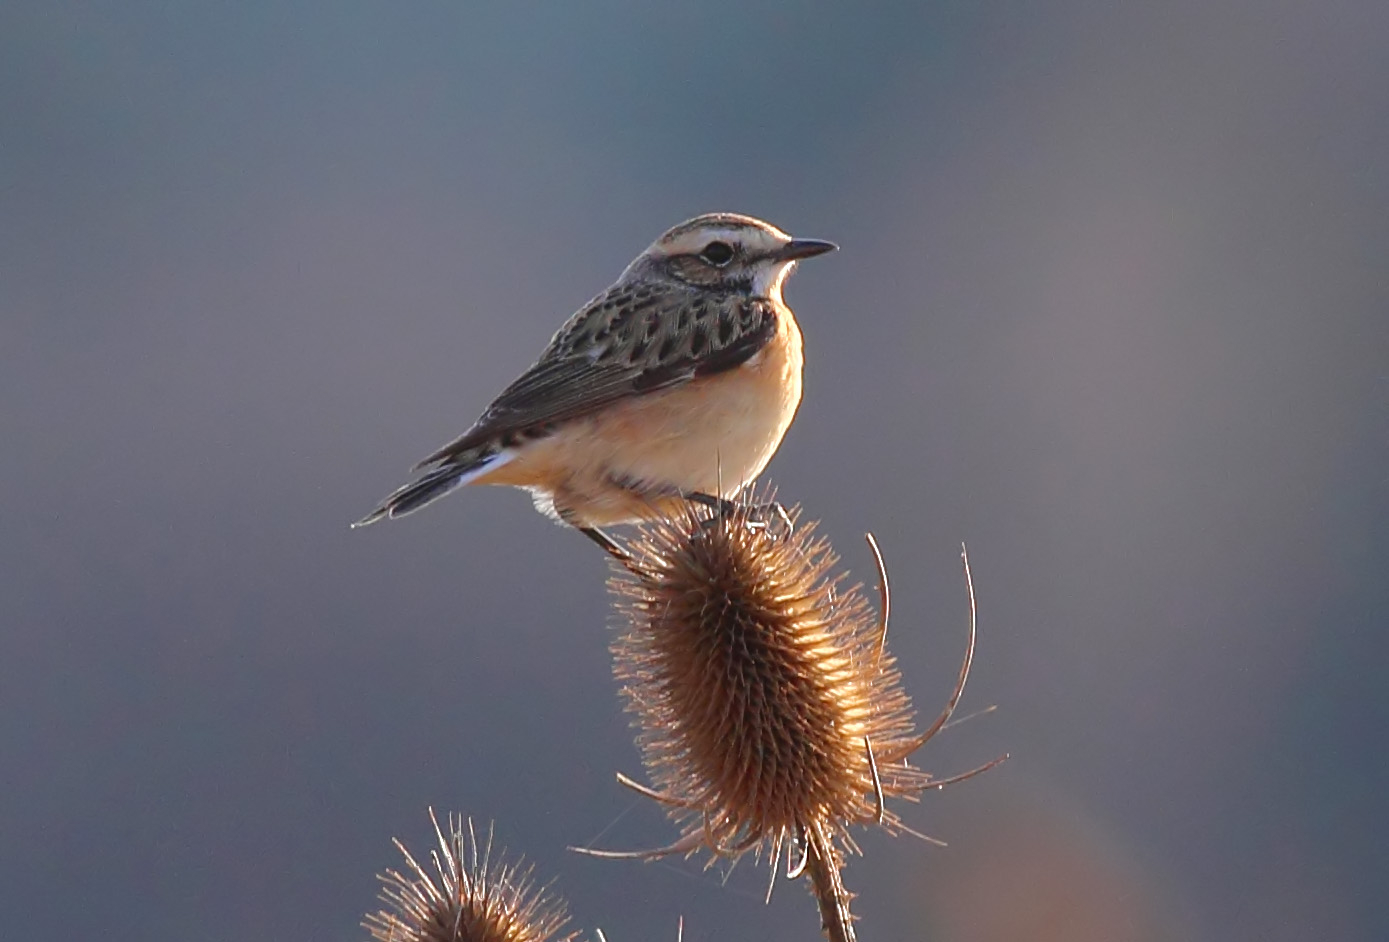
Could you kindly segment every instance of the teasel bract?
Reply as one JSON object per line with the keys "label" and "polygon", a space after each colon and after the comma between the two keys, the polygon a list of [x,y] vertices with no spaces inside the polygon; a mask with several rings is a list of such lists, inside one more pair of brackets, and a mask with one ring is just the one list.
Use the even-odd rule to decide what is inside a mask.
{"label": "teasel bract", "polygon": [[876,614],[857,586],[846,588],[834,552],[793,507],[782,527],[766,521],[769,500],[748,498],[713,509],[693,505],[676,516],[651,520],[625,547],[627,555],[610,582],[619,615],[619,635],[613,644],[614,672],[634,725],[651,788],[620,774],[619,781],[661,803],[681,828],[681,837],[666,847],[638,853],[577,849],[598,856],[648,859],[707,850],[710,863],[753,852],[770,863],[769,898],[784,854],[789,879],[808,871],[828,939],[854,939],[849,894],[840,877],[845,851],[860,852],[850,827],[876,824],[893,833],[904,831],[940,844],[907,826],[885,800],[907,798],[977,775],[1007,756],[952,778],[937,778],[907,763],[910,755],[946,726],[960,698],[971,666],[975,639],[974,598],[967,557],[962,556],[969,595],[969,642],[954,689],[942,713],[922,731],[914,730],[912,707],[886,643],[889,599],[886,573],[875,541],[869,536],[880,577],[880,611]]}
{"label": "teasel bract", "polygon": [[386,870],[380,878],[384,886],[380,897],[387,908],[367,916],[363,924],[377,942],[571,942],[579,933],[560,934],[569,922],[566,904],[535,885],[532,868],[521,860],[507,862],[501,853],[493,860],[491,827],[480,845],[470,819],[450,817],[446,834],[431,809],[430,814],[439,845],[429,853],[435,874],[423,867],[400,840],[393,841],[406,860],[406,871]]}

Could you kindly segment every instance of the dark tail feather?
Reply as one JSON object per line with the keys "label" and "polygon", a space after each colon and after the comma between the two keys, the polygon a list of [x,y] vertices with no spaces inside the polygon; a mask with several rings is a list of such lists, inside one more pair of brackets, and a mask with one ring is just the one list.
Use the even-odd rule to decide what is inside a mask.
{"label": "dark tail feather", "polygon": [[442,496],[460,484],[469,469],[462,469],[455,465],[447,465],[430,472],[393,492],[377,509],[353,524],[353,528],[365,526],[386,517],[399,517],[418,509]]}

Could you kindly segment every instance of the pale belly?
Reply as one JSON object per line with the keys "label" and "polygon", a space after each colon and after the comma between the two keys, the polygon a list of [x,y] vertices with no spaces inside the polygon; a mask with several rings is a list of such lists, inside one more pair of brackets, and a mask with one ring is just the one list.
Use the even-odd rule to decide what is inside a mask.
{"label": "pale belly", "polygon": [[539,507],[577,526],[601,526],[622,523],[667,510],[676,494],[695,492],[731,498],[760,474],[775,453],[796,412],[801,396],[802,354],[800,336],[791,317],[785,317],[777,337],[754,358],[733,370],[616,404],[595,415],[567,423],[545,438],[526,444],[508,464],[474,482],[531,488]]}

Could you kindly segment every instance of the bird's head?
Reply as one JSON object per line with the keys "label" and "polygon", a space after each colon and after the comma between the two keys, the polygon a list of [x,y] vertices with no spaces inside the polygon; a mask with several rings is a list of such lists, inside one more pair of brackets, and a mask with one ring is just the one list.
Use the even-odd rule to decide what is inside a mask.
{"label": "bird's head", "polygon": [[670,279],[696,288],[732,292],[779,300],[782,284],[798,261],[834,250],[838,246],[826,241],[794,238],[776,227],[753,217],[729,213],[712,213],[699,216],[673,227],[656,240],[629,268],[629,273]]}

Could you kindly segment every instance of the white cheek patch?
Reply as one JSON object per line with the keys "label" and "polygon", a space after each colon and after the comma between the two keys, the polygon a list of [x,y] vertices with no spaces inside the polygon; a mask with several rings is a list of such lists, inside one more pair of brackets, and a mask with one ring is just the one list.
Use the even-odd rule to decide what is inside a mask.
{"label": "white cheek patch", "polygon": [[796,265],[796,261],[773,263],[759,266],[754,273],[753,286],[754,296],[765,297],[774,301],[781,301],[782,286],[789,275]]}

